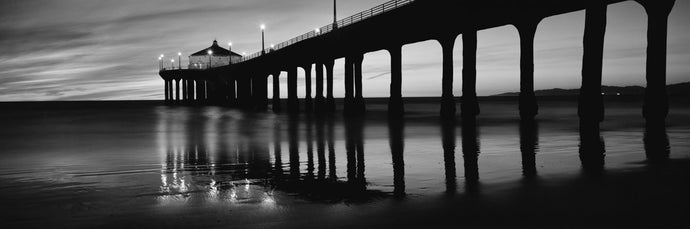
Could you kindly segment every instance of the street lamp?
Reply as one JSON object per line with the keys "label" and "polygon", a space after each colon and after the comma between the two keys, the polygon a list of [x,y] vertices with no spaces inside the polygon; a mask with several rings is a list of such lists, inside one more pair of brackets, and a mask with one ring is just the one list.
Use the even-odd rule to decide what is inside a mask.
{"label": "street lamp", "polygon": [[333,20],[333,29],[337,29],[338,28],[337,19],[337,13],[336,9],[337,3],[336,5],[336,0],[334,0],[333,3],[333,17],[334,15]]}
{"label": "street lamp", "polygon": [[232,64],[232,42],[229,42],[228,44],[229,50],[228,48],[229,52],[229,65]]}
{"label": "street lamp", "polygon": [[162,68],[162,57],[160,56],[158,57],[159,63],[159,70],[163,69]]}
{"label": "street lamp", "polygon": [[207,52],[209,56],[209,63],[208,67],[209,69],[211,68],[212,58],[211,60],[213,53],[213,51],[212,50],[208,50],[208,52]]}
{"label": "street lamp", "polygon": [[175,60],[173,59],[171,59],[171,70],[174,69],[174,64]]}
{"label": "street lamp", "polygon": [[266,28],[265,24],[261,24],[260,29],[261,27],[262,39],[262,55],[265,54],[265,45],[264,41],[265,41],[264,37],[265,29]]}
{"label": "street lamp", "polygon": [[182,53],[180,52],[178,52],[178,69],[181,69],[181,57]]}
{"label": "street lamp", "polygon": [[321,29],[317,28],[313,31],[315,31],[315,34],[320,34],[320,30]]}

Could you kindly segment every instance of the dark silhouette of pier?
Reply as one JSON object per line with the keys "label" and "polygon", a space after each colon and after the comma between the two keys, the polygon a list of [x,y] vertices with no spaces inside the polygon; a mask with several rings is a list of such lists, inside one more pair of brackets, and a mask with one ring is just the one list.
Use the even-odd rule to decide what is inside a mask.
{"label": "dark silhouette of pier", "polygon": [[[362,94],[362,62],[364,53],[387,50],[391,58],[391,78],[388,110],[390,115],[401,116],[404,112],[401,88],[403,77],[402,73],[401,52],[403,45],[430,40],[437,40],[442,47],[443,59],[441,105],[440,115],[444,117],[455,117],[457,98],[453,93],[453,50],[457,36],[463,35],[462,95],[460,101],[460,112],[463,117],[473,117],[481,113],[476,93],[477,31],[507,25],[514,25],[519,32],[520,46],[520,78],[519,113],[522,118],[534,118],[538,113],[538,105],[534,90],[534,38],[538,24],[551,16],[584,10],[586,14],[583,48],[582,81],[578,111],[581,120],[590,124],[603,121],[604,110],[601,92],[604,38],[606,30],[607,6],[624,0],[533,0],[527,1],[505,0],[471,1],[393,0],[323,27],[243,58],[240,62],[208,69],[171,69],[159,71],[165,82],[165,101],[170,104],[224,105],[263,110],[268,108],[268,76],[272,77],[273,85],[272,110],[281,111],[279,78],[287,74],[287,111],[292,112],[331,112],[335,110],[335,101],[333,93],[333,67],[335,59],[345,58],[344,103],[343,111],[347,114],[363,113],[367,109]],[[634,0],[643,6],[648,16],[646,79],[647,85],[644,100],[643,116],[649,120],[664,120],[668,113],[668,100],[666,92],[667,20],[676,0]],[[300,68],[306,72],[306,95],[301,104],[297,96],[297,75]],[[311,68],[316,68],[315,84],[316,88],[314,99],[311,90]]]}

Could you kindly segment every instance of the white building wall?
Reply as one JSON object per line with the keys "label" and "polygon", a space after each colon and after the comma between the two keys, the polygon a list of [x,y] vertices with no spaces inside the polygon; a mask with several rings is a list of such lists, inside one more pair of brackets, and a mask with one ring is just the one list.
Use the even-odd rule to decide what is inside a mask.
{"label": "white building wall", "polygon": [[[190,69],[204,69],[208,68],[209,60],[209,56],[190,56],[189,59],[189,65],[188,65]],[[211,61],[211,67],[215,67],[224,66],[229,64],[229,56],[212,56],[210,57]],[[238,62],[240,58],[238,57],[233,57],[233,62]]]}
{"label": "white building wall", "polygon": [[232,56],[232,60],[234,64],[235,63],[239,62],[242,58],[241,56]]}

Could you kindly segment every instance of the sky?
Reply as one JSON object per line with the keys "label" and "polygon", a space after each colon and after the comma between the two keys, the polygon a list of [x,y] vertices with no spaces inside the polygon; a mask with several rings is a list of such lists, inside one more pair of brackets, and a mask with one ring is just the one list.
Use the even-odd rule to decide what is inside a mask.
{"label": "sky", "polygon": [[[261,49],[259,24],[266,24],[266,44],[279,43],[332,22],[332,0],[206,0],[202,1],[170,0],[1,0],[0,8],[0,101],[79,100],[162,100],[164,93],[163,81],[158,75],[158,56],[177,57],[178,51],[183,53],[183,66],[188,62],[186,56],[209,46],[215,38],[222,45],[232,42],[234,52],[251,54]],[[581,79],[582,39],[584,28],[584,10],[546,18],[540,23],[535,40],[535,89],[564,88],[579,88]],[[645,71],[647,18],[643,8],[633,1],[609,5],[605,43],[603,84],[616,86],[645,85]],[[480,96],[519,91],[519,39],[516,29],[510,25],[478,32],[477,90]],[[441,96],[441,46],[435,40],[403,45],[403,97]],[[669,20],[667,84],[690,81],[690,0],[677,0]],[[388,95],[390,78],[390,58],[386,51],[365,54],[363,66],[363,93],[365,97],[384,97]],[[338,2],[338,15],[339,19],[373,7],[388,0],[348,0]],[[461,97],[462,41],[461,35],[456,41],[454,52],[454,94]],[[334,80],[334,93],[336,97],[343,97],[344,59],[337,59]],[[299,71],[299,96],[304,97],[304,71]],[[286,74],[281,75],[281,91],[286,91]]]}

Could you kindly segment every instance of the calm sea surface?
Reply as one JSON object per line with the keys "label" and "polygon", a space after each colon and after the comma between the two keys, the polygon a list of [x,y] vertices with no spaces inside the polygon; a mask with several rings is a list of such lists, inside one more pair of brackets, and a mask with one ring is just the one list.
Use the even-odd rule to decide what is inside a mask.
{"label": "calm sea surface", "polygon": [[599,219],[609,226],[672,224],[690,225],[686,221],[690,206],[690,106],[686,98],[673,101],[665,129],[658,125],[645,125],[639,100],[632,98],[606,98],[606,119],[599,128],[581,129],[577,116],[576,101],[571,99],[552,99],[540,101],[540,113],[535,122],[520,122],[515,101],[481,100],[481,113],[474,123],[460,120],[440,121],[438,104],[407,103],[404,120],[387,120],[384,103],[367,103],[368,113],[362,117],[343,117],[340,112],[329,116],[275,114],[271,112],[252,112],[220,107],[171,107],[142,102],[0,104],[0,227],[5,228],[44,227],[161,227],[286,228],[356,227],[468,224],[509,225],[520,222],[526,225],[550,226],[567,225],[590,225]]}

